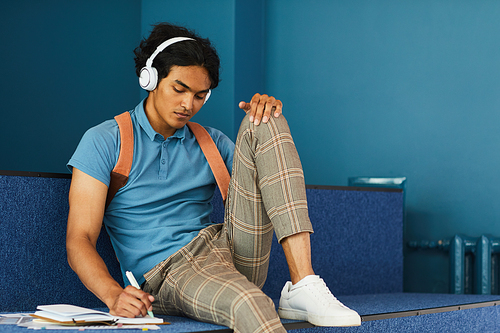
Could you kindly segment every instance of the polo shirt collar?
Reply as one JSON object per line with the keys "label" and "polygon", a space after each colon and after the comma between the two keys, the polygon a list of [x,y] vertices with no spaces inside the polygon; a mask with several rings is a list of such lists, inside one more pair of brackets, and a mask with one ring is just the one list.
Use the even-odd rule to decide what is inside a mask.
{"label": "polo shirt collar", "polygon": [[[162,140],[166,139],[162,135],[156,132],[151,125],[145,113],[144,105],[146,100],[146,98],[136,106],[135,111],[137,115],[137,120],[139,124],[145,132],[151,141],[154,141],[156,137]],[[183,126],[183,127],[177,130],[172,137],[181,139],[181,140],[185,139],[187,132],[187,126]]]}

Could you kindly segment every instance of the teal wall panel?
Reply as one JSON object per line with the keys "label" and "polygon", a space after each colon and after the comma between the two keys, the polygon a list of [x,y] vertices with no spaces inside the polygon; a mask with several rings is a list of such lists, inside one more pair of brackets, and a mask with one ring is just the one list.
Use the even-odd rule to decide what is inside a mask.
{"label": "teal wall panel", "polygon": [[[265,33],[265,0],[255,0],[251,1],[237,0],[235,4],[235,69],[234,73],[235,95],[235,102],[246,101],[250,101],[255,93],[266,93],[264,83],[265,85]],[[234,117],[234,121],[235,133],[237,133],[245,113],[237,110]]]}
{"label": "teal wall panel", "polygon": [[[407,210],[406,240],[426,239],[435,241],[461,233],[476,237],[484,233],[500,235],[500,175],[498,171],[500,164],[500,80],[500,3],[496,1],[398,1],[390,0],[322,1],[274,0],[266,2],[266,89],[284,100],[285,109],[303,164],[307,184],[345,185],[350,176],[407,176],[406,206]],[[406,290],[448,292],[447,257],[444,253],[411,253],[405,257]]]}
{"label": "teal wall panel", "polygon": [[2,1],[0,5],[0,41],[2,48],[0,59],[2,109],[0,116],[0,169],[30,171],[67,172],[65,165],[86,129],[134,106],[139,97],[134,69],[132,51],[140,39],[140,2],[136,0],[114,0],[106,1],[88,0],[70,1],[54,0],[40,1],[21,0],[17,1]]}

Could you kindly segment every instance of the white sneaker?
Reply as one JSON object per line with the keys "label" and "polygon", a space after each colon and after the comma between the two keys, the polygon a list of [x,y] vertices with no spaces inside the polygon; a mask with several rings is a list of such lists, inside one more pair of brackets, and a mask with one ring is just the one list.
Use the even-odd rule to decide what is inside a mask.
{"label": "white sneaker", "polygon": [[307,321],[317,326],[361,326],[361,319],[358,313],[350,309],[337,300],[326,285],[322,278],[316,275],[311,275],[304,278],[295,285],[288,281],[283,288],[280,299],[278,313],[281,318]]}

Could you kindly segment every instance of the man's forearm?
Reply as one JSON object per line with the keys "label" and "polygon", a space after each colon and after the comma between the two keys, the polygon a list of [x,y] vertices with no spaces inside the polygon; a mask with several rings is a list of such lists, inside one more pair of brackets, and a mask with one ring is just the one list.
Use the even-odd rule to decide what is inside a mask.
{"label": "man's forearm", "polygon": [[85,238],[75,238],[67,241],[67,253],[69,265],[75,272],[86,287],[100,299],[111,309],[116,299],[123,290],[119,283],[111,276],[104,262],[91,242]]}

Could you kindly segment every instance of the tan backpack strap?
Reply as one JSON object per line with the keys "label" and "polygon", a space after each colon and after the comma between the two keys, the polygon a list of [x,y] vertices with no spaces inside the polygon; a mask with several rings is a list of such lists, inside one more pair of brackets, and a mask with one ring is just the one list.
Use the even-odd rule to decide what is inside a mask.
{"label": "tan backpack strap", "polygon": [[[106,201],[106,209],[119,189],[127,183],[133,160],[134,141],[132,120],[129,112],[125,112],[115,117],[119,127],[120,137],[120,151],[118,161],[111,173],[110,184],[108,188],[108,193]],[[230,176],[226,166],[216,146],[211,137],[204,127],[194,122],[188,122],[188,126],[195,136],[207,160],[214,175],[221,193],[224,203],[226,199],[229,185]]]}
{"label": "tan backpack strap", "polygon": [[111,177],[106,201],[106,208],[108,207],[111,201],[119,189],[127,183],[133,160],[134,142],[133,127],[130,113],[127,111],[115,117],[119,127],[120,139],[120,151],[117,163],[111,173]]}
{"label": "tan backpack strap", "polygon": [[191,122],[186,123],[195,136],[208,162],[217,182],[220,191],[224,202],[225,202],[227,195],[229,185],[230,177],[229,173],[220,153],[211,137],[204,127],[197,123]]}

